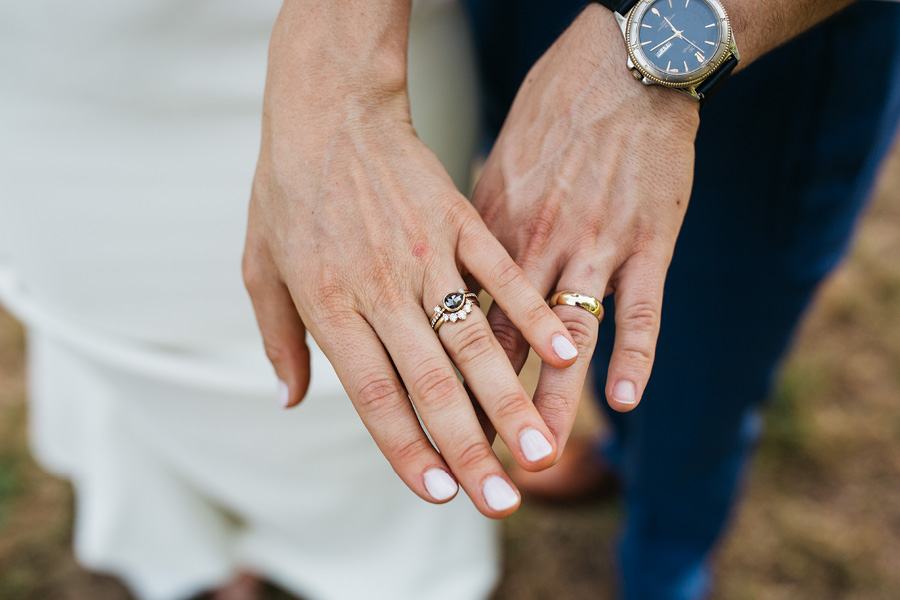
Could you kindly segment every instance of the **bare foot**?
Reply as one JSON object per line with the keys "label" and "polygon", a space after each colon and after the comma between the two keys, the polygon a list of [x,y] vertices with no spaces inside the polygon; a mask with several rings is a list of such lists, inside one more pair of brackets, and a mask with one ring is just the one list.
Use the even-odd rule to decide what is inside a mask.
{"label": "bare foot", "polygon": [[570,438],[558,463],[551,468],[538,472],[529,472],[517,467],[513,468],[509,474],[524,496],[550,503],[567,503],[593,500],[609,496],[618,491],[619,481],[611,466],[605,462],[596,449],[598,440],[592,437]]}

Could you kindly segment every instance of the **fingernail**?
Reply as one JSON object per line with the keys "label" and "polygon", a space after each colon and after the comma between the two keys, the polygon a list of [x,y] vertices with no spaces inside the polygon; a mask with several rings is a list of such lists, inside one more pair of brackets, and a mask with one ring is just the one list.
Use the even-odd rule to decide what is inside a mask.
{"label": "fingernail", "polygon": [[424,482],[427,492],[436,500],[443,501],[453,497],[458,491],[458,485],[454,479],[444,470],[437,468],[430,468],[424,472]]}
{"label": "fingernail", "polygon": [[287,407],[290,400],[290,394],[288,385],[284,381],[278,380],[278,400],[282,407]]}
{"label": "fingernail", "polygon": [[636,404],[636,387],[633,382],[626,380],[622,380],[615,384],[612,392],[613,398],[616,401],[623,404]]}
{"label": "fingernail", "polygon": [[575,346],[564,336],[560,334],[556,334],[552,337],[551,344],[556,354],[563,360],[569,360],[577,356],[578,352]]}
{"label": "fingernail", "polygon": [[483,485],[483,491],[484,497],[489,507],[496,511],[504,511],[516,505],[519,501],[519,495],[504,479],[498,476],[490,476],[485,481]]}
{"label": "fingernail", "polygon": [[544,436],[536,429],[530,428],[521,432],[519,440],[521,449],[526,459],[532,462],[536,462],[548,456],[552,453],[552,446]]}

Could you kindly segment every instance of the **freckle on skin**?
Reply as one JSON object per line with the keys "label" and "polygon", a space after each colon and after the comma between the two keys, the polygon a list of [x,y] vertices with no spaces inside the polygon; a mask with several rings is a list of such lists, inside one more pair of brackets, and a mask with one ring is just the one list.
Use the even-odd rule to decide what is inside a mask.
{"label": "freckle on skin", "polygon": [[412,251],[413,256],[417,258],[421,258],[427,254],[428,250],[428,246],[425,242],[419,241],[414,244]]}

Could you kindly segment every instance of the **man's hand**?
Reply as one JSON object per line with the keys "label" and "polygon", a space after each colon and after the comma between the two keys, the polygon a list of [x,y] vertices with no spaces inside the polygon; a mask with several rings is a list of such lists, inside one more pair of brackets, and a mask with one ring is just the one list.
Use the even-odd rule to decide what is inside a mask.
{"label": "man's hand", "polygon": [[[567,289],[598,297],[615,294],[617,333],[605,393],[614,410],[629,411],[638,404],[650,375],[659,327],[664,280],[691,191],[695,136],[700,121],[696,102],[671,90],[641,85],[627,74],[623,39],[609,11],[592,3],[533,68],[521,88],[475,192],[474,203],[485,220],[542,293]],[[844,8],[852,0],[724,0],[741,50],[740,70],[773,48]],[[580,349],[576,365],[563,371],[545,363],[534,400],[562,449],[568,436],[597,335],[598,323],[588,312],[563,305],[554,309],[568,326]],[[489,314],[489,321],[516,368],[520,369],[528,352],[521,335],[498,307]],[[682,33],[667,20],[676,36]]]}
{"label": "man's hand", "polygon": [[[481,512],[490,517],[506,516],[518,507],[519,497],[493,452],[454,365],[488,417],[524,469],[547,468],[556,458],[555,439],[526,394],[481,311],[473,311],[466,320],[444,325],[437,336],[428,325],[432,308],[448,293],[464,286],[463,275],[469,275],[488,291],[547,364],[562,369],[576,359],[571,335],[459,191],[436,158],[416,136],[410,122],[404,64],[409,1],[367,2],[286,2],[273,33],[264,114],[262,146],[251,201],[244,273],[270,359],[288,388],[289,405],[301,401],[308,382],[307,328],[329,358],[371,434],[400,477],[421,497],[434,503],[450,500],[458,489],[452,472]],[[437,453],[419,424],[418,413],[441,453]]]}
{"label": "man's hand", "polygon": [[[613,409],[626,412],[637,406],[650,375],[659,327],[664,281],[691,192],[695,138],[699,121],[697,103],[669,90],[648,88],[631,78],[625,67],[623,40],[609,11],[596,6],[589,7],[531,70],[521,88],[477,186],[473,202],[488,225],[543,295],[558,290],[571,290],[599,298],[615,294],[617,334],[606,386],[606,395]],[[580,352],[575,366],[564,370],[544,363],[534,401],[562,449],[568,436],[597,337],[598,321],[586,310],[560,305],[554,309],[572,333]],[[488,313],[492,328],[518,370],[526,358],[528,346],[500,306]]]}

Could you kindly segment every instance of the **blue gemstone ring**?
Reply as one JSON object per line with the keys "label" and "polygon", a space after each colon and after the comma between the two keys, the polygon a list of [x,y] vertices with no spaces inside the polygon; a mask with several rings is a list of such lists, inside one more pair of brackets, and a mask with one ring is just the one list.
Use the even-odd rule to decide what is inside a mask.
{"label": "blue gemstone ring", "polygon": [[434,331],[438,331],[443,324],[447,322],[455,322],[459,320],[465,320],[472,311],[474,306],[480,305],[476,294],[462,288],[443,297],[441,304],[434,307],[430,322],[431,327]]}

